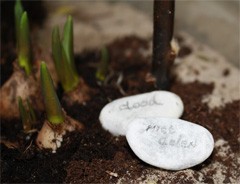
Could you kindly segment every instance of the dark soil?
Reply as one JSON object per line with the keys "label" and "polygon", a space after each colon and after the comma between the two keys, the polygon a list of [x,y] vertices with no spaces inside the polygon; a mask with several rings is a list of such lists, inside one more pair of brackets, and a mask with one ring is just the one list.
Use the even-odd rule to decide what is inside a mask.
{"label": "dark soil", "polygon": [[[127,37],[127,38],[119,40],[107,46],[110,56],[110,71],[114,71],[113,75],[109,76],[109,82],[105,85],[98,85],[95,76],[96,66],[100,59],[99,51],[86,51],[76,56],[76,61],[79,73],[90,87],[96,92],[85,105],[77,104],[70,106],[62,102],[62,104],[67,113],[84,124],[86,128],[82,133],[76,132],[66,135],[62,146],[55,155],[45,149],[45,151],[39,150],[35,144],[36,133],[30,136],[23,134],[20,120],[7,121],[1,118],[2,129],[1,127],[2,139],[9,141],[15,144],[1,144],[1,182],[12,183],[116,183],[120,177],[125,177],[133,180],[139,178],[146,170],[152,167],[139,160],[133,153],[127,143],[125,137],[115,137],[106,131],[102,129],[98,119],[99,114],[104,105],[113,100],[120,97],[155,90],[154,84],[145,82],[146,75],[150,70],[150,64],[151,58],[144,58],[137,50],[147,49],[147,42],[135,37]],[[179,95],[182,99],[185,105],[184,113],[181,119],[187,120],[201,125],[207,128],[212,134],[215,140],[222,138],[228,141],[233,152],[237,153],[239,148],[237,142],[239,131],[238,122],[240,118],[239,113],[239,101],[235,101],[226,105],[223,109],[218,109],[210,110],[207,105],[201,102],[202,96],[211,93],[214,87],[213,84],[208,85],[197,82],[187,84],[183,84],[173,78],[170,91]],[[214,154],[203,163],[191,169],[199,171],[212,162],[216,161],[223,162],[225,166],[233,161],[229,157],[227,161],[223,161]],[[170,183],[192,183],[179,173],[179,177]],[[208,183],[212,183],[212,174],[204,176],[204,182]],[[180,52],[182,58],[191,52],[188,48]],[[124,76],[122,81],[119,86],[116,83],[120,75]],[[44,119],[44,113],[39,113],[38,117],[40,120]],[[231,177],[232,168],[230,166],[228,176]],[[61,89],[59,93],[61,99]],[[38,125],[41,126],[41,120]]]}

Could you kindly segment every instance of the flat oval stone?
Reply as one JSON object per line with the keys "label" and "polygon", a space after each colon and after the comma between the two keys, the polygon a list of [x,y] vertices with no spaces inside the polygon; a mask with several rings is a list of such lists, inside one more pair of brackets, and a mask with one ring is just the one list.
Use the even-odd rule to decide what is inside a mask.
{"label": "flat oval stone", "polygon": [[193,123],[178,119],[166,118],[138,118],[133,120],[128,127],[126,135],[127,140],[131,148],[136,155],[143,161],[151,165],[161,168],[169,170],[179,170],[188,168],[196,165],[202,162],[208,158],[212,152],[214,147],[214,142],[213,138],[211,134],[208,130],[201,126]]}
{"label": "flat oval stone", "polygon": [[154,116],[167,117],[178,118],[182,115],[184,107],[183,108],[183,103],[179,96],[173,93],[166,91],[154,91],[152,92],[121,98],[113,101],[105,106],[102,110],[99,118],[102,125],[104,129],[108,130],[110,132],[114,135],[125,135],[127,127],[130,121],[138,117],[156,117]]}

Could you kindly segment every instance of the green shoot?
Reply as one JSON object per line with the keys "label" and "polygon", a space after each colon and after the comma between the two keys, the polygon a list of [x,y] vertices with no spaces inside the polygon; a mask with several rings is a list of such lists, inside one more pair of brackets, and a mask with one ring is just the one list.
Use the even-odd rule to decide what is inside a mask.
{"label": "green shoot", "polygon": [[79,78],[78,77],[76,70],[76,67],[74,61],[73,43],[73,21],[71,16],[68,16],[67,20],[64,26],[63,36],[62,41],[63,50],[65,51],[67,58],[67,60],[71,66],[73,70],[75,77]]}
{"label": "green shoot", "polygon": [[32,106],[27,98],[27,104],[28,108],[29,116],[31,120],[31,122],[35,123],[36,121],[36,116]]}
{"label": "green shoot", "polygon": [[[20,27],[21,18],[24,11],[20,0],[16,0],[15,7],[14,6],[15,20],[15,25],[16,37],[16,41],[18,42],[19,39]],[[18,47],[18,43],[17,42],[17,47]]]}
{"label": "green shoot", "polygon": [[101,51],[101,60],[99,64],[98,68],[96,72],[96,76],[97,80],[101,81],[102,83],[106,78],[106,76],[108,71],[109,59],[109,55],[108,51],[106,47],[103,47]]}
{"label": "green shoot", "polygon": [[74,77],[73,70],[72,72],[71,66],[68,61],[66,52],[64,51],[60,38],[59,32],[59,28],[58,27],[54,27],[52,34],[52,48],[53,58],[56,70],[59,78],[63,87],[64,91],[70,91],[76,87],[78,83],[79,79]]}
{"label": "green shoot", "polygon": [[71,91],[77,86],[79,82],[79,78],[75,75],[74,74],[73,68],[71,66],[68,62],[67,57],[67,55],[62,46],[62,72],[63,74],[62,85],[65,92]]}
{"label": "green shoot", "polygon": [[24,106],[23,107],[23,103],[21,97],[18,98],[18,103],[20,115],[22,122],[24,131],[26,130],[30,130],[31,128],[31,127],[28,117],[27,112]]}
{"label": "green shoot", "polygon": [[27,99],[27,105],[28,109],[24,106],[22,101],[21,97],[18,97],[18,103],[20,115],[22,122],[24,131],[27,132],[29,132],[33,127],[36,122],[36,117],[33,109],[31,105]]}
{"label": "green shoot", "polygon": [[30,74],[32,69],[31,66],[30,59],[31,61],[31,56],[30,39],[29,26],[28,17],[26,12],[24,12],[21,17],[19,31],[19,35],[17,43],[18,43],[18,62],[20,66],[20,67],[24,68],[25,71],[28,76]]}
{"label": "green shoot", "polygon": [[63,63],[62,58],[62,50],[60,36],[59,32],[59,28],[57,26],[53,28],[52,35],[52,53],[55,66],[57,74],[62,84],[63,84],[63,79],[64,73],[62,72],[64,64],[63,66],[62,61]]}
{"label": "green shoot", "polygon": [[54,27],[52,34],[52,50],[53,58],[57,72],[59,78],[61,82],[61,84],[65,92],[71,91],[77,86],[79,82],[79,78],[77,73],[76,68],[74,61],[73,44],[73,23],[72,18],[73,17],[69,16],[66,23],[65,23],[63,36],[62,41],[60,38],[59,29],[58,27]]}
{"label": "green shoot", "polygon": [[49,122],[55,125],[59,124],[64,122],[64,117],[60,103],[54,88],[53,82],[46,65],[45,62],[42,62],[41,65],[40,73],[41,77],[42,92],[44,100],[45,107],[47,115],[47,118]]}

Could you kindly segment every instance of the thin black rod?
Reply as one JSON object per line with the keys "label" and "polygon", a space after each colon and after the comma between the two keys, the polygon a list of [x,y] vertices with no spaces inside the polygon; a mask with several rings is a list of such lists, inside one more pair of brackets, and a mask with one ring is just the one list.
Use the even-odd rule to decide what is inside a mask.
{"label": "thin black rod", "polygon": [[153,43],[153,48],[152,69],[152,73],[155,78],[156,78],[156,82],[157,88],[164,90],[168,89],[170,85],[169,72],[170,67],[173,60],[171,45],[170,44],[173,36],[174,18],[175,1],[173,0],[154,0],[154,20]]}

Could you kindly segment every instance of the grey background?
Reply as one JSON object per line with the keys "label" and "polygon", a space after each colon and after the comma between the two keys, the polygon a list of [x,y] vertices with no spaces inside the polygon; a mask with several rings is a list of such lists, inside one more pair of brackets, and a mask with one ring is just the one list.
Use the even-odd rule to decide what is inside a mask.
{"label": "grey background", "polygon": [[[240,53],[240,49],[239,45],[240,39],[239,35],[240,33],[240,1],[238,0],[176,0],[175,15],[175,33],[179,31],[185,31],[189,33],[195,37],[199,41],[208,45],[219,52],[235,65],[239,67]],[[124,2],[128,3],[133,6],[140,10],[146,12],[151,18],[153,11],[153,0],[125,0]]]}

